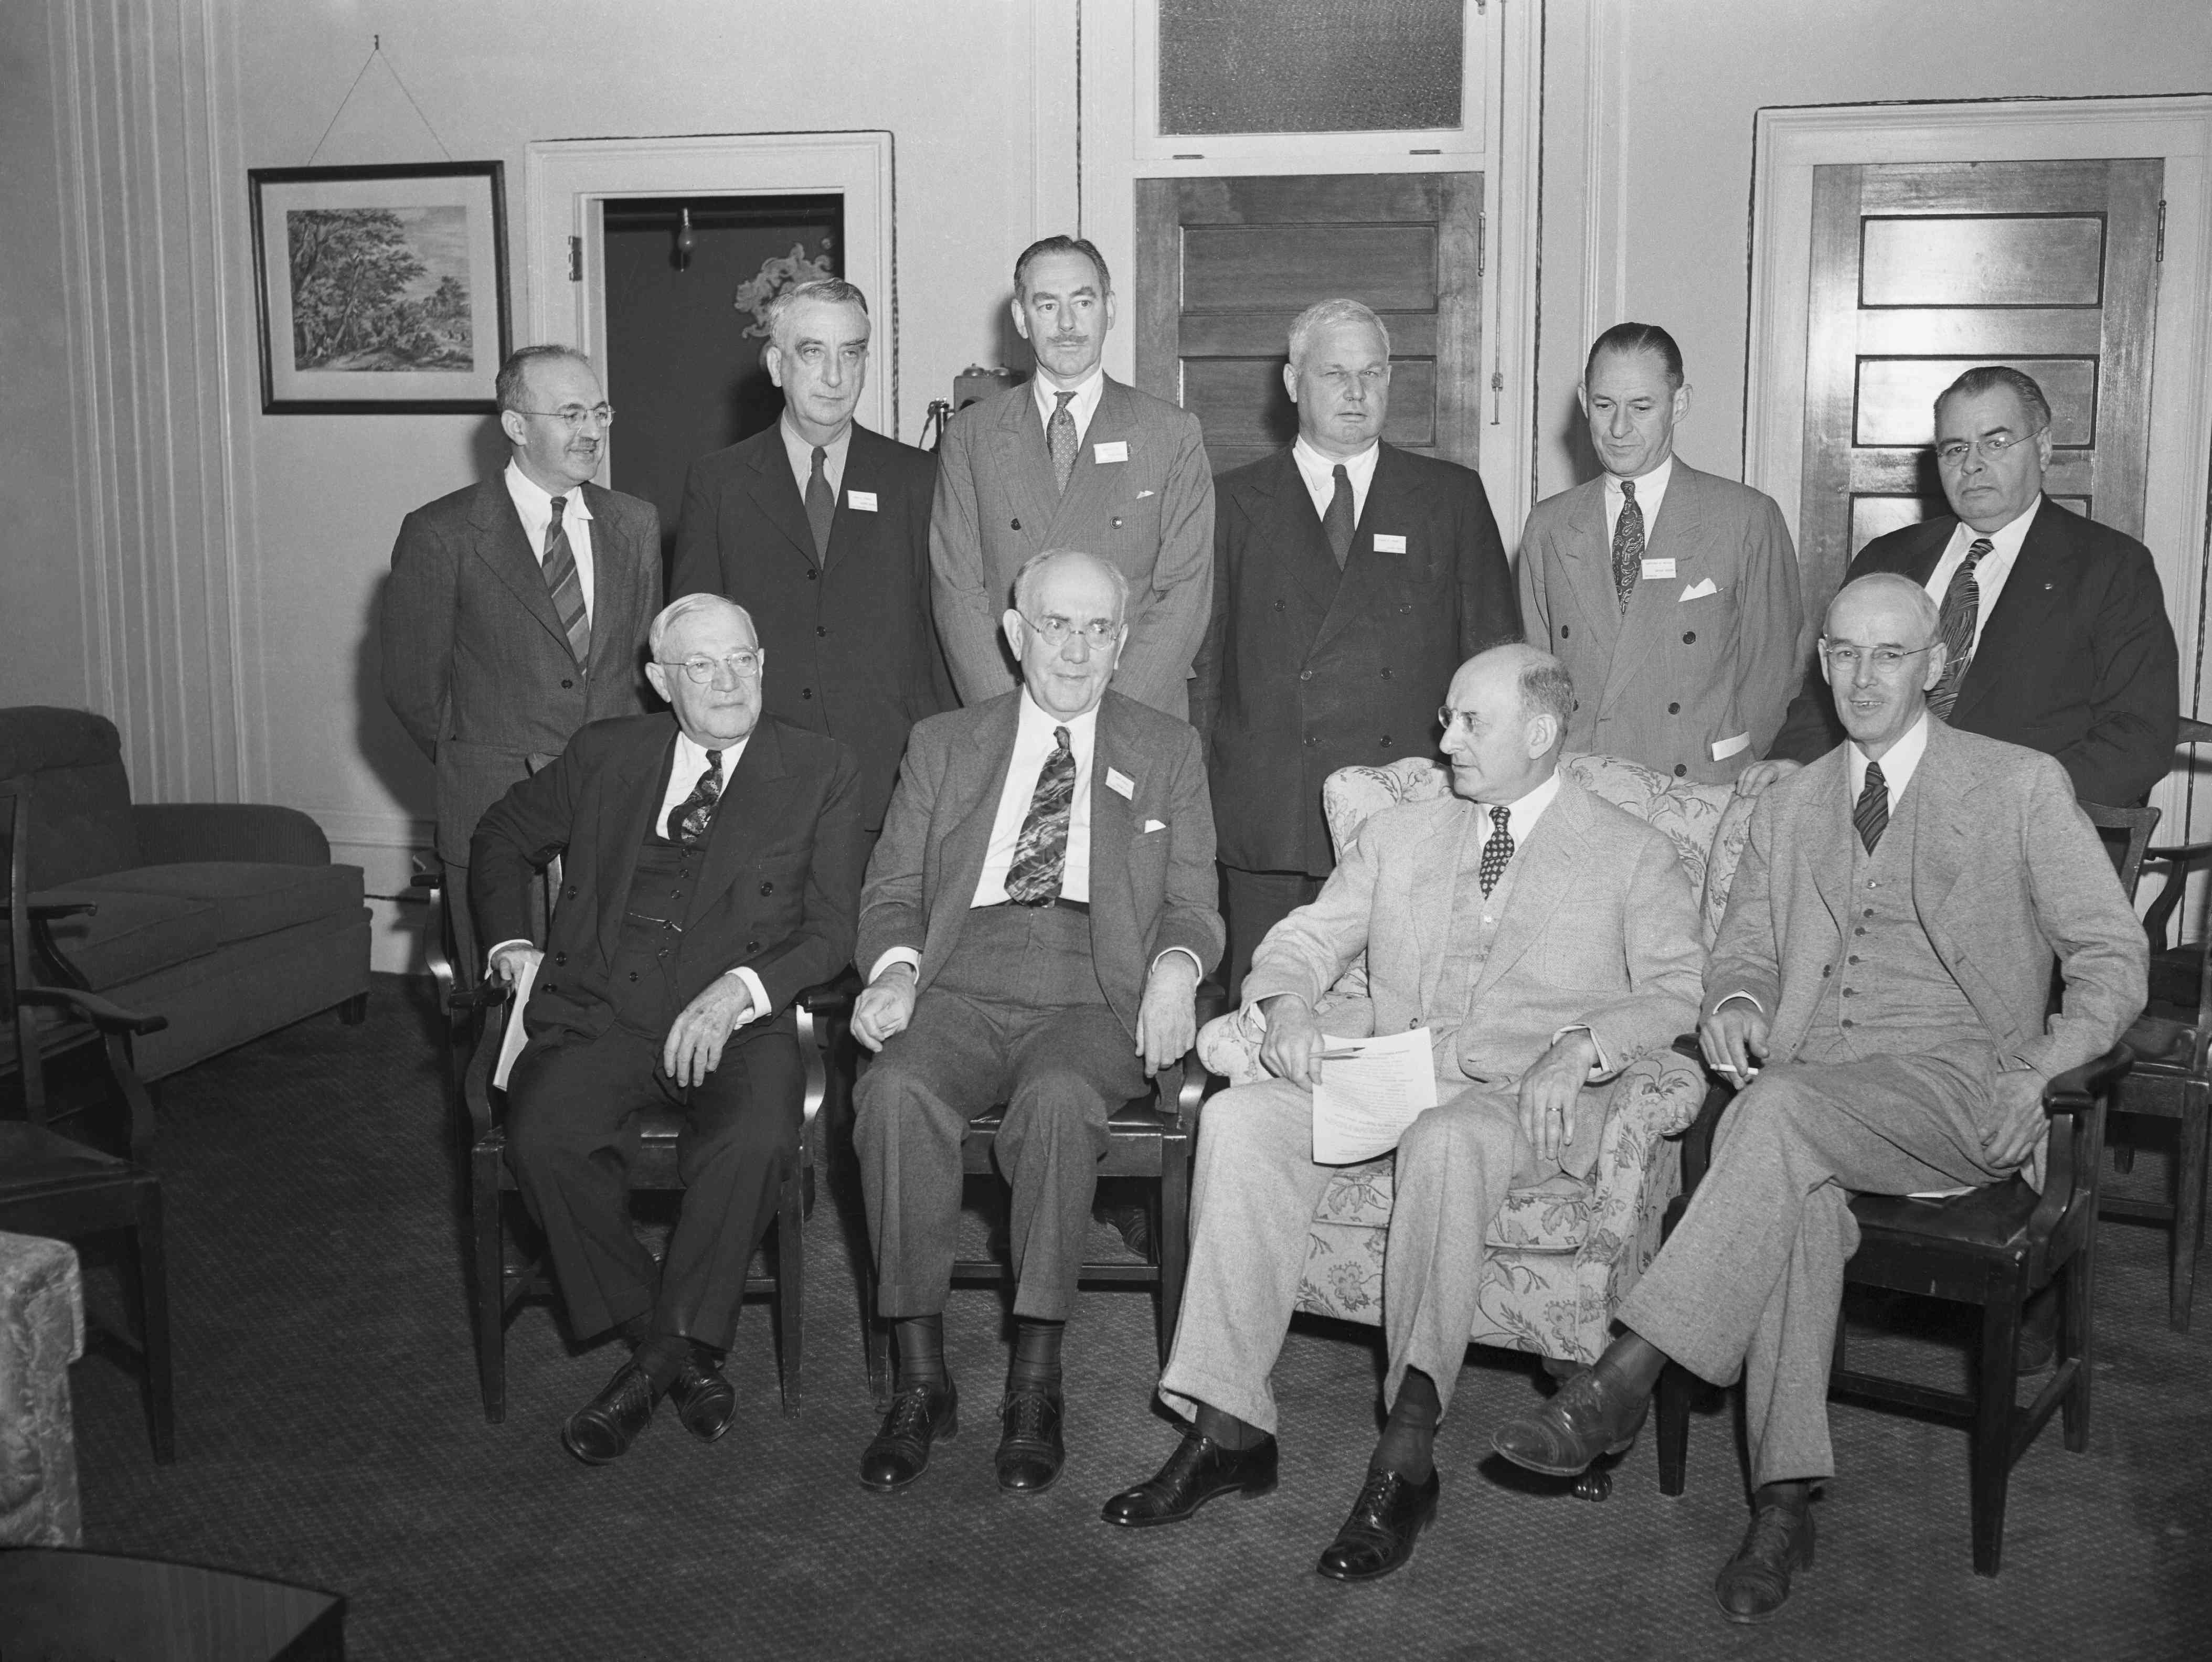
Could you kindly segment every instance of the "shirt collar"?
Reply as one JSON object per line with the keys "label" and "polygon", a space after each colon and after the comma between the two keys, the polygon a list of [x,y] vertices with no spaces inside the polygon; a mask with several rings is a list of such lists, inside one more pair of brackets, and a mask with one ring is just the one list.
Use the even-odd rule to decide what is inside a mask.
{"label": "shirt collar", "polygon": [[[708,765],[706,748],[697,743],[678,728],[676,741],[676,751],[672,770],[672,779],[695,782]],[[720,749],[720,785],[726,789],[738,763],[750,741],[749,736]]]}
{"label": "shirt collar", "polygon": [[1342,464],[1355,491],[1364,488],[1375,470],[1379,456],[1379,440],[1355,456],[1340,460],[1323,455],[1301,434],[1292,446],[1293,459],[1311,491],[1324,492],[1333,488],[1334,469]]}
{"label": "shirt collar", "polygon": [[1060,717],[1043,709],[1024,685],[1021,691],[1017,743],[1024,735],[1043,735],[1048,737],[1053,728],[1062,725],[1069,729],[1072,749],[1088,744],[1096,728],[1098,706],[1079,717]]}
{"label": "shirt collar", "polygon": [[[1894,805],[1902,797],[1925,752],[1929,719],[1925,711],[1880,761],[1890,803]],[[1850,796],[1855,801],[1864,787],[1869,759],[1855,739],[1847,743],[1846,757]]]}
{"label": "shirt collar", "polygon": [[[1079,433],[1085,431],[1102,398],[1105,376],[1102,361],[1074,390],[1069,409]],[[1034,403],[1042,418],[1048,422],[1057,405],[1057,393],[1064,390],[1054,386],[1040,373],[1031,378]]]}
{"label": "shirt collar", "polygon": [[1954,544],[1962,550],[1971,546],[1972,543],[1986,536],[1993,545],[1991,555],[1984,556],[1985,565],[1992,557],[2008,566],[2017,555],[2045,498],[2041,494],[2012,520],[1988,533],[1978,531],[1961,519],[1954,533]]}
{"label": "shirt collar", "polygon": [[[811,477],[813,446],[795,430],[787,412],[779,418],[778,428],[795,476],[803,480]],[[841,478],[849,447],[854,424],[848,420],[841,435],[824,446],[826,474]]]}
{"label": "shirt collar", "polygon": [[[518,510],[535,519],[550,521],[552,494],[533,482],[511,458],[504,471],[504,483]],[[563,492],[566,503],[563,519],[591,519],[592,516],[580,484]]]}
{"label": "shirt collar", "polygon": [[[1664,494],[1671,476],[1674,458],[1671,452],[1658,466],[1632,482],[1636,485],[1638,501],[1646,505]],[[1604,476],[1606,494],[1609,500],[1616,503],[1623,500],[1622,480],[1607,472]]]}
{"label": "shirt collar", "polygon": [[1503,805],[1477,801],[1474,805],[1486,816],[1494,806],[1504,805],[1509,811],[1507,828],[1517,844],[1524,840],[1529,831],[1557,798],[1561,786],[1561,777],[1555,769],[1542,782],[1519,798]]}

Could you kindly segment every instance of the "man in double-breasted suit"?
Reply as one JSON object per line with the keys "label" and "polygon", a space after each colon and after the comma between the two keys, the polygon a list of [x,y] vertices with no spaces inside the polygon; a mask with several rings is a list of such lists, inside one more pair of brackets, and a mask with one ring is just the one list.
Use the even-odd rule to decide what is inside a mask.
{"label": "man in double-breasted suit", "polygon": [[[719,1364],[732,1337],[750,1257],[797,1149],[805,1079],[790,1008],[800,990],[836,975],[850,955],[863,847],[858,767],[839,743],[760,714],[765,654],[742,608],[703,594],[675,601],[652,626],[650,676],[673,713],[590,724],[548,768],[516,785],[482,817],[471,847],[478,916],[498,974],[514,980],[535,961],[538,974],[524,1014],[529,1037],[508,1080],[507,1156],[546,1240],[572,1327],[582,1337],[617,1330],[634,1353],[562,1432],[569,1452],[594,1465],[622,1455],[666,1393],[692,1434],[711,1441],[728,1428],[736,1398]],[[625,1201],[635,1113],[650,1105],[683,1111],[678,1159],[687,1190],[661,1267],[634,1234]],[[530,895],[536,870],[563,854],[563,884],[544,951],[531,944]]]}
{"label": "man in double-breasted suit", "polygon": [[[2148,951],[2142,931],[2063,770],[2048,756],[1947,727],[1927,707],[1948,659],[1935,602],[1911,579],[1884,573],[1848,584],[1830,607],[1820,652],[1850,741],[1759,797],[1705,983],[1699,1036],[1710,1065],[1746,1086],[1719,1126],[1712,1163],[1677,1228],[1618,1313],[1624,1333],[1539,1411],[1507,1422],[1492,1440],[1501,1454],[1534,1471],[1570,1474],[1632,1437],[1668,1357],[1717,1385],[1742,1374],[1755,1505],[1753,1524],[1714,1590],[1731,1621],[1770,1617],[1814,1554],[1810,1490],[1834,1473],[1825,1402],[1846,1263],[1857,1245],[1852,1192],[1904,1195],[1983,1186],[2018,1173],[2039,1181],[2047,1081],[2105,1052],[2144,1005]],[[2054,955],[2064,982],[2061,1009],[2047,1017]]]}
{"label": "man in double-breasted suit", "polygon": [[1017,569],[1041,551],[1076,548],[1109,561],[1130,587],[1127,644],[1115,674],[1115,690],[1180,719],[1188,713],[1187,682],[1210,607],[1214,488],[1195,416],[1106,377],[1100,361],[1115,306],[1105,260],[1088,240],[1056,235],[1031,245],[1016,263],[1013,321],[1036,355],[1033,379],[962,409],[945,428],[931,535],[936,620],[961,702],[972,707],[1013,689],[1020,678],[1003,650],[1000,622]]}
{"label": "man in double-breasted suit", "polygon": [[1799,565],[1778,506],[1760,491],[1692,469],[1673,452],[1674,429],[1691,406],[1680,352],[1669,333],[1656,325],[1626,322],[1605,331],[1592,346],[1579,395],[1604,475],[1537,504],[1523,532],[1520,555],[1522,612],[1529,639],[1560,657],[1579,690],[1566,741],[1570,749],[1615,755],[1668,774],[1703,783],[1729,783],[1768,750],[1797,682],[1802,616]]}
{"label": "man in double-breasted suit", "polygon": [[1389,407],[1389,337],[1382,319],[1359,301],[1337,298],[1311,306],[1291,326],[1284,380],[1298,413],[1299,437],[1289,450],[1224,475],[1218,482],[1213,609],[1194,674],[1192,717],[1208,748],[1230,943],[1225,982],[1233,995],[1256,944],[1285,913],[1314,898],[1334,861],[1320,792],[1335,769],[1432,750],[1437,731],[1430,699],[1477,650],[1522,636],[1511,575],[1481,480],[1470,468],[1404,452],[1379,440]]}
{"label": "man in double-breasted suit", "polygon": [[641,650],[661,596],[659,521],[652,504],[592,484],[611,415],[588,359],[567,346],[529,346],[510,355],[495,379],[501,425],[513,448],[502,476],[439,498],[405,516],[395,545],[381,622],[382,678],[387,703],[435,768],[436,842],[465,980],[478,970],[467,884],[471,840],[481,814],[512,785],[551,761],[586,722],[648,709]]}
{"label": "man in double-breasted suit", "polygon": [[937,464],[931,454],[871,432],[853,420],[866,379],[871,324],[861,290],[837,279],[804,283],[777,297],[767,314],[771,337],[763,359],[787,404],[775,428],[697,460],[690,470],[677,533],[672,593],[718,592],[743,604],[777,648],[777,671],[764,688],[768,713],[847,743],[861,762],[866,829],[879,830],[910,725],[956,702],[930,614],[928,531]]}
{"label": "man in double-breasted suit", "polygon": [[1060,1353],[1111,1113],[1191,1046],[1197,980],[1218,960],[1223,937],[1213,903],[1212,827],[1196,737],[1187,725],[1108,689],[1127,634],[1127,590],[1117,567],[1086,554],[1051,550],[1022,567],[1003,626],[1024,669],[1022,690],[917,725],[867,879],[856,959],[868,981],[854,1011],[855,1036],[880,1055],[859,1081],[854,1137],[880,1283],[878,1313],[896,1324],[899,1377],[890,1410],[861,1459],[862,1483],[883,1492],[906,1487],[926,1469],[933,1441],[957,1428],[957,1394],[945,1361],[942,1324],[961,1192],[963,1137],[973,1115],[1003,1103],[994,1156],[1008,1181],[1017,1331],[995,1464],[1001,1489],[1027,1495],[1050,1487],[1063,1461]]}
{"label": "man in double-breasted suit", "polygon": [[1370,999],[1331,1014],[1332,1038],[1429,1030],[1438,1105],[1419,1114],[1398,1146],[1383,1279],[1389,1418],[1352,1511],[1317,1568],[1336,1580],[1368,1580],[1401,1566],[1438,1502],[1431,1440],[1459,1374],[1484,1277],[1485,1234],[1510,1187],[1592,1168],[1602,1133],[1603,1105],[1586,1094],[1694,1020],[1703,959],[1695,903],[1670,839],[1556,773],[1574,689],[1558,659],[1516,644],[1473,658],[1451,680],[1443,747],[1454,775],[1452,796],[1375,814],[1313,902],[1291,913],[1264,940],[1244,984],[1244,1021],[1265,1024],[1261,1058],[1273,1078],[1232,1090],[1208,1103],[1195,1166],[1190,1273],[1161,1398],[1193,1425],[1159,1475],[1106,1502],[1106,1520],[1134,1527],[1179,1520],[1218,1493],[1262,1492],[1275,1482],[1277,1411],[1268,1379],[1297,1299],[1308,1254],[1310,1222],[1336,1168],[1314,1161],[1311,1084],[1327,1070],[1314,1007],[1364,951]]}

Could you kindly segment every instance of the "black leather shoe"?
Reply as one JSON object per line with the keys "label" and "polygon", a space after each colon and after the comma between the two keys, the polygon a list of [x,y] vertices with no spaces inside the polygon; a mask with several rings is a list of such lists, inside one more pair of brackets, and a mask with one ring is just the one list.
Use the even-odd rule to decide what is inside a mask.
{"label": "black leather shoe", "polygon": [[1649,1411],[1650,1396],[1630,1398],[1594,1367],[1577,1373],[1538,1410],[1508,1420],[1493,1434],[1492,1447],[1498,1454],[1525,1469],[1556,1477],[1577,1477],[1600,1456],[1624,1454],[1632,1446]]}
{"label": "black leather shoe", "polygon": [[719,1368],[695,1354],[684,1357],[666,1392],[685,1429],[698,1439],[711,1443],[724,1436],[733,1420],[736,1398],[733,1386]]}
{"label": "black leather shoe", "polygon": [[1723,1614],[1733,1623],[1752,1624],[1768,1620],[1788,1598],[1792,1568],[1811,1568],[1814,1562],[1814,1526],[1808,1504],[1771,1501],[1756,1504],[1753,1521],[1735,1556],[1720,1570],[1713,1591]]}
{"label": "black leather shoe", "polygon": [[1433,1469],[1425,1483],[1416,1486],[1395,1471],[1370,1471],[1352,1511],[1316,1567],[1322,1575],[1341,1580],[1364,1580],[1380,1577],[1400,1568],[1411,1557],[1419,1533],[1433,1521],[1440,1494],[1440,1474]]}
{"label": "black leather shoe", "polygon": [[942,1387],[924,1384],[906,1386],[896,1392],[881,1428],[863,1453],[860,1478],[867,1488],[889,1494],[908,1486],[927,1470],[933,1441],[951,1441],[957,1434],[957,1388],[949,1379]]}
{"label": "black leather shoe", "polygon": [[1101,1514],[1105,1521],[1122,1526],[1144,1527],[1188,1519],[1206,1500],[1234,1491],[1249,1499],[1268,1494],[1277,1487],[1279,1445],[1272,1435],[1246,1450],[1232,1450],[1194,1431],[1187,1432],[1160,1471],[1149,1481],[1119,1493],[1105,1502]]}
{"label": "black leather shoe", "polygon": [[658,1394],[648,1374],[633,1361],[625,1362],[593,1400],[571,1416],[562,1428],[562,1441],[570,1453],[586,1465],[604,1465],[620,1458],[651,1420]]}
{"label": "black leather shoe", "polygon": [[1060,1476],[1065,1457],[1061,1432],[1062,1401],[1059,1396],[1040,1390],[1009,1391],[1001,1405],[1002,1435],[995,1455],[996,1475],[1001,1489],[1012,1494],[1036,1495],[1048,1489]]}

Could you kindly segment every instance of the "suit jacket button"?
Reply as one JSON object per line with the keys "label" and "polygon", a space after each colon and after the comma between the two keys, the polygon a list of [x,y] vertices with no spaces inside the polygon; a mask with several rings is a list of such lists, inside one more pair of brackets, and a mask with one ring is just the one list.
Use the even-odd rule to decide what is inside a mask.
{"label": "suit jacket button", "polygon": [[810,567],[806,573],[806,580],[814,581],[818,579],[818,571]]}
{"label": "suit jacket button", "polygon": [[1683,637],[1683,644],[1693,644],[1697,638],[1695,630],[1686,632]]}
{"label": "suit jacket button", "polygon": [[1016,518],[1010,520],[1010,529],[1018,531],[1021,530],[1021,522]]}
{"label": "suit jacket button", "polygon": [[811,688],[802,688],[802,700],[810,701],[814,697]]}
{"label": "suit jacket button", "polygon": [[1562,639],[1567,638],[1571,634],[1571,629],[1569,626],[1563,623],[1560,628],[1559,633]]}
{"label": "suit jacket button", "polygon": [[1379,740],[1379,745],[1386,749],[1392,744],[1391,736],[1385,734]]}
{"label": "suit jacket button", "polygon": [[764,896],[773,894],[775,890],[775,886],[772,881],[764,881],[760,885],[759,893]]}
{"label": "suit jacket button", "polygon": [[828,629],[823,626],[817,626],[815,633],[817,638],[826,638],[829,633]]}
{"label": "suit jacket button", "polygon": [[1386,666],[1380,670],[1380,678],[1388,679],[1393,678],[1393,670]]}
{"label": "suit jacket button", "polygon": [[[1822,974],[1825,980],[1832,974],[1832,965],[1824,965],[1822,971]],[[1856,958],[1852,961],[1856,962]]]}
{"label": "suit jacket button", "polygon": [[1670,702],[1668,707],[1668,714],[1679,714],[1680,708],[1679,702]]}
{"label": "suit jacket button", "polygon": [[1111,521],[1111,528],[1119,529],[1122,527],[1124,522],[1121,517],[1114,517]]}
{"label": "suit jacket button", "polygon": [[1673,770],[1675,777],[1684,777],[1686,773],[1686,765],[1677,763]]}
{"label": "suit jacket button", "polygon": [[1309,735],[1304,741],[1305,744],[1309,747],[1317,746],[1319,741],[1317,737]]}
{"label": "suit jacket button", "polygon": [[571,899],[576,898],[577,889],[574,884],[566,886],[566,897]]}
{"label": "suit jacket button", "polygon": [[758,952],[761,949],[761,943],[757,939],[748,940],[745,949],[750,953]]}
{"label": "suit jacket button", "polygon": [[1310,667],[1301,670],[1299,678],[1303,682],[1309,682],[1313,679],[1315,672]]}
{"label": "suit jacket button", "polygon": [[548,994],[557,992],[557,985],[547,981],[537,990]]}
{"label": "suit jacket button", "polygon": [[572,689],[574,686],[574,679],[563,678],[561,682],[562,689]]}
{"label": "suit jacket button", "polygon": [[1420,1024],[1420,1019],[1417,1017],[1408,1022],[1408,1030],[1418,1028]]}
{"label": "suit jacket button", "polygon": [[554,961],[556,966],[565,967],[568,961],[565,952],[556,952],[554,955]]}

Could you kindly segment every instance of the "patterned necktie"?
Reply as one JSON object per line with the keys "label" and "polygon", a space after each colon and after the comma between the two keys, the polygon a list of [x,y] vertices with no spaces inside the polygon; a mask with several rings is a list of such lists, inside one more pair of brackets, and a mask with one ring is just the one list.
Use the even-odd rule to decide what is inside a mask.
{"label": "patterned necktie", "polygon": [[1354,533],[1353,492],[1346,466],[1340,463],[1334,468],[1334,491],[1323,519],[1323,527],[1340,571],[1346,563]]}
{"label": "patterned necktie", "polygon": [[1480,882],[1484,896],[1489,896],[1502,876],[1516,846],[1508,828],[1510,809],[1507,805],[1491,807],[1490,813],[1494,829],[1483,848],[1480,868]]}
{"label": "patterned necktie", "polygon": [[1059,490],[1065,493],[1078,453],[1078,440],[1074,421],[1069,405],[1075,396],[1074,392],[1059,391],[1055,393],[1058,403],[1048,423],[1047,438]]}
{"label": "patterned necktie", "polygon": [[1879,762],[1869,761],[1863,787],[1853,810],[1853,822],[1867,853],[1873,854],[1888,823],[1889,808],[1886,780]]}
{"label": "patterned necktie", "polygon": [[1620,609],[1626,613],[1640,577],[1645,540],[1643,513],[1636,500],[1634,481],[1623,481],[1620,487],[1624,500],[1615,528],[1613,543],[1613,572]]}
{"label": "patterned necktie", "polygon": [[1057,725],[1054,731],[1055,748],[1041,767],[1029,810],[1021,830],[1005,884],[1009,900],[1025,906],[1042,906],[1056,899],[1061,891],[1076,771],[1068,729]]}
{"label": "patterned necktie", "polygon": [[1946,590],[1941,611],[1940,634],[1947,648],[1946,666],[1936,688],[1928,696],[1929,707],[1947,721],[1957,699],[1973,652],[1980,605],[1980,594],[1976,569],[1980,561],[1993,551],[1993,541],[1984,537],[1972,543],[1964,562],[1954,573]]}
{"label": "patterned necktie", "polygon": [[590,652],[590,625],[583,596],[580,575],[567,535],[564,520],[566,496],[551,498],[551,518],[546,531],[541,569],[557,616],[575,658],[580,664],[587,664]]}
{"label": "patterned necktie", "polygon": [[825,447],[816,446],[812,451],[811,472],[805,488],[805,505],[819,564],[826,566],[835,505],[835,495],[827,480],[824,470],[826,457]]}
{"label": "patterned necktie", "polygon": [[705,751],[708,763],[688,797],[670,811],[665,827],[669,838],[689,847],[699,846],[708,833],[721,788],[720,767],[722,752],[717,749]]}

